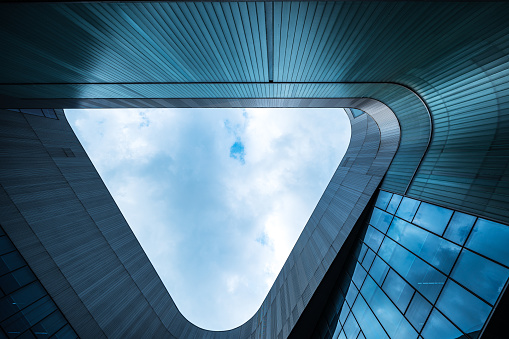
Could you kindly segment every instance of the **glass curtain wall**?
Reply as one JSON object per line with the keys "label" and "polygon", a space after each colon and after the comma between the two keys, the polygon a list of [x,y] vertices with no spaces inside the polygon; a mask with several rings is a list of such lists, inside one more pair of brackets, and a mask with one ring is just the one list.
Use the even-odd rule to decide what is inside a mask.
{"label": "glass curtain wall", "polygon": [[385,191],[380,191],[369,222],[364,228],[342,275],[338,280],[315,332],[315,337],[332,338],[477,338],[495,306],[506,285],[509,273],[509,226]]}

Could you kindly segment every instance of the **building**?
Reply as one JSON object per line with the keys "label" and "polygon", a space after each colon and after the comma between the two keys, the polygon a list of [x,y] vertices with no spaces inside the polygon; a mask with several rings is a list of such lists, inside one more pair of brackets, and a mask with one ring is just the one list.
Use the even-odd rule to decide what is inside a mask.
{"label": "building", "polygon": [[[509,4],[504,2],[260,2],[73,2],[7,3],[0,5],[0,57],[1,205],[0,337],[159,338],[284,338],[288,337],[391,338],[462,338],[490,337],[503,326],[507,304],[506,287],[509,274],[509,28]],[[211,332],[189,323],[179,312],[66,121],[62,109],[95,107],[347,107],[352,126],[352,140],[347,152],[260,309],[247,323],[231,331]]]}

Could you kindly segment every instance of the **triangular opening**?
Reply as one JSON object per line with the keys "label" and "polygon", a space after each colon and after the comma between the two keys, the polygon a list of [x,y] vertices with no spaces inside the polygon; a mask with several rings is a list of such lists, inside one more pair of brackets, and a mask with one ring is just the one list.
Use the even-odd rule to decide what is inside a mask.
{"label": "triangular opening", "polygon": [[190,321],[200,327],[213,330],[231,329],[246,322],[259,308],[347,149],[350,138],[350,123],[343,109],[264,108],[228,109],[193,108],[189,109],[145,109],[67,110],[65,115],[182,314]]}

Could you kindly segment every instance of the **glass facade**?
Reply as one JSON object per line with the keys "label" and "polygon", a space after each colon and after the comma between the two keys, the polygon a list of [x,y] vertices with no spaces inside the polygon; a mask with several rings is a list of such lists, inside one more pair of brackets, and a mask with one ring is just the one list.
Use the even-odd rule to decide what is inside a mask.
{"label": "glass facade", "polygon": [[369,221],[364,227],[358,241],[355,245],[315,330],[315,336],[325,338],[477,338],[505,287],[509,276],[508,258],[509,228],[505,225],[384,191],[380,191]]}
{"label": "glass facade", "polygon": [[76,334],[39,281],[35,276],[0,225],[0,338],[77,338]]}

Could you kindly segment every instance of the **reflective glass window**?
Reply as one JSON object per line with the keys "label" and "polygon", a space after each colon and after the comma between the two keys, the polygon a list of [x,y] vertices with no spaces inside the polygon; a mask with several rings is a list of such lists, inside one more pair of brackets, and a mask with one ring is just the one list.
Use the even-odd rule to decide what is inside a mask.
{"label": "reflective glass window", "polygon": [[30,270],[27,266],[21,268],[10,273],[4,275],[0,277],[0,286],[5,293],[9,294],[23,286],[35,280],[35,278]]}
{"label": "reflective glass window", "polygon": [[368,270],[369,270],[370,267],[375,257],[375,253],[370,249],[367,251],[362,262],[363,267]]}
{"label": "reflective glass window", "polygon": [[391,222],[393,216],[377,208],[374,208],[370,221],[370,224],[376,228],[383,233],[386,233],[389,226]]}
{"label": "reflective glass window", "polygon": [[7,272],[15,270],[21,267],[26,265],[23,258],[21,256],[16,250],[15,252],[11,252],[1,256],[1,260],[5,264],[1,266],[7,271],[1,273],[3,274],[7,273]]}
{"label": "reflective glass window", "polygon": [[341,333],[342,327],[342,326],[338,324],[336,327],[332,337],[333,339],[337,339],[339,336],[340,331]]}
{"label": "reflective glass window", "polygon": [[347,293],[345,298],[348,303],[349,306],[353,305],[354,300],[358,293],[358,291],[353,282],[351,282]]}
{"label": "reflective glass window", "polygon": [[397,211],[396,216],[397,216],[406,220],[411,221],[412,221],[413,218],[416,212],[420,202],[416,200],[406,197],[404,197],[401,202]]}
{"label": "reflective glass window", "polygon": [[12,244],[10,240],[5,236],[1,236],[0,239],[0,255],[2,255],[15,250],[15,248]]}
{"label": "reflective glass window", "polygon": [[443,236],[448,239],[461,245],[463,245],[475,221],[476,217],[466,214],[455,211],[453,216]]}
{"label": "reflective glass window", "polygon": [[387,296],[375,283],[369,276],[366,280],[365,285],[371,286],[367,289],[368,293],[364,294],[364,287],[361,291],[362,296],[363,296],[391,338],[416,338],[417,334],[407,321]]}
{"label": "reflective glass window", "polygon": [[431,311],[432,305],[423,297],[419,293],[415,293],[405,314],[406,317],[415,328],[419,331],[421,330],[427,318],[430,311]]}
{"label": "reflective glass window", "polygon": [[370,226],[368,226],[364,241],[372,250],[376,252],[380,246],[381,243],[384,237],[384,235],[374,228]]}
{"label": "reflective glass window", "polygon": [[442,235],[453,213],[454,212],[450,210],[442,207],[422,202],[414,218],[413,223],[418,225],[439,235]]}
{"label": "reflective glass window", "polygon": [[402,196],[395,194],[394,194],[386,210],[388,212],[392,214],[394,214],[399,206],[400,203],[402,199]]}
{"label": "reflective glass window", "polygon": [[406,222],[399,218],[395,218],[388,233],[389,236],[408,249],[447,274],[449,273],[460,251],[460,247],[446,240]]}
{"label": "reflective glass window", "polygon": [[392,195],[391,193],[384,191],[380,190],[382,191],[379,191],[379,195],[375,204],[375,206],[383,210],[385,210],[391,199]]}
{"label": "reflective glass window", "polygon": [[435,308],[426,323],[426,325],[421,334],[425,339],[434,339],[438,338],[449,339],[455,339],[461,337],[462,333],[441,314]]}
{"label": "reflective glass window", "polygon": [[408,284],[394,271],[390,270],[383,284],[382,288],[385,292],[402,312],[405,312],[415,290]]}
{"label": "reflective glass window", "polygon": [[74,332],[68,324],[61,329],[54,335],[54,338],[61,339],[73,338],[77,338],[76,334]]}
{"label": "reflective glass window", "polygon": [[498,297],[503,289],[509,275],[509,270],[502,266],[467,250],[463,250],[461,254],[451,276],[454,279],[493,305],[494,305]]}
{"label": "reflective glass window", "polygon": [[351,312],[347,318],[347,319],[343,328],[344,331],[347,338],[356,338],[359,332],[360,332],[360,328],[352,313]]}
{"label": "reflective glass window", "polygon": [[368,339],[383,339],[388,338],[386,333],[376,318],[371,310],[367,305],[366,301],[360,295],[356,301],[352,309],[360,326],[363,330],[364,335]]}
{"label": "reflective glass window", "polygon": [[440,297],[436,304],[437,308],[464,332],[469,333],[479,331],[482,327],[488,316],[491,310],[490,306],[451,280],[448,280]]}
{"label": "reflective glass window", "polygon": [[373,279],[380,285],[382,285],[382,283],[389,269],[388,265],[381,259],[377,256],[373,262],[373,263],[369,272]]}
{"label": "reflective glass window", "polygon": [[341,332],[338,338],[341,339],[347,339],[344,333],[344,331],[341,331]]}
{"label": "reflective glass window", "polygon": [[359,288],[361,287],[365,277],[366,277],[367,272],[364,269],[358,262],[356,265],[356,266],[355,270],[353,274],[352,279],[356,286]]}
{"label": "reflective glass window", "polygon": [[359,339],[365,339],[366,338],[363,333],[364,332],[360,332],[358,337],[356,338]]}
{"label": "reflective glass window", "polygon": [[416,289],[432,302],[435,301],[446,279],[444,275],[428,264],[407,250],[388,238],[385,238],[379,252],[380,257],[384,259],[389,265],[412,285]]}
{"label": "reflective glass window", "polygon": [[339,316],[339,321],[341,325],[344,325],[346,318],[350,310],[350,309],[346,303],[344,303]]}
{"label": "reflective glass window", "polygon": [[479,218],[475,224],[471,234],[467,241],[466,247],[472,250],[482,254],[509,267],[509,227],[498,223]]}

